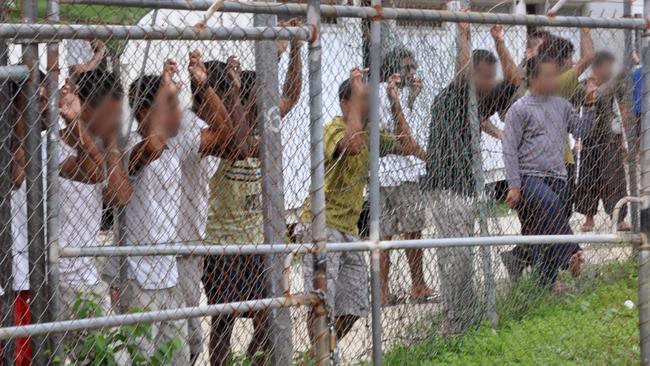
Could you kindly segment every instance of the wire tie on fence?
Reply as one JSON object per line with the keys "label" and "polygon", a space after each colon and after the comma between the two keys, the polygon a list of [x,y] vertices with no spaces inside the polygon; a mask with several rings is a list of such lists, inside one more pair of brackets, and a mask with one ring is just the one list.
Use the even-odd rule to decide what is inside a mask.
{"label": "wire tie on fence", "polygon": [[377,15],[373,16],[371,20],[374,21],[380,21],[384,19],[384,8],[380,5],[374,5],[372,6],[377,13]]}

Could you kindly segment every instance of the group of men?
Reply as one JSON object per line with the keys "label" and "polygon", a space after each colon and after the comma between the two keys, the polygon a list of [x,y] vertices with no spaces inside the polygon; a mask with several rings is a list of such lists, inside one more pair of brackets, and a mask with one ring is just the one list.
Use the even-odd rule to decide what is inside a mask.
{"label": "group of men", "polygon": [[[525,60],[519,67],[508,52],[502,27],[496,24],[491,30],[498,56],[484,49],[470,50],[470,25],[458,24],[459,49],[454,78],[435,98],[426,132],[413,128],[412,121],[417,118],[416,103],[423,86],[413,52],[398,47],[387,54],[382,68],[380,162],[382,238],[420,239],[426,223],[425,206],[430,205],[439,237],[473,237],[481,187],[477,185],[476,148],[481,130],[502,140],[508,187],[507,204],[518,212],[523,234],[568,234],[573,155],[568,143],[569,133],[583,142],[583,169],[595,169],[579,179],[578,189],[586,199],[575,206],[589,218],[594,216],[601,198],[610,214],[614,203],[625,194],[623,163],[623,145],[621,119],[616,130],[619,78],[612,77],[613,56],[607,52],[594,53],[589,30],[582,30],[580,60],[574,65],[572,43],[542,30],[529,35]],[[170,59],[158,74],[139,76],[124,93],[119,77],[92,66],[74,68],[60,95],[60,114],[65,123],[59,138],[60,195],[60,246],[64,247],[97,246],[103,203],[124,208],[126,245],[195,244],[262,244],[263,226],[255,71],[243,71],[236,57],[206,63],[198,50],[188,54],[193,107],[183,111],[179,98],[178,65]],[[127,256],[127,283],[118,296],[125,309],[161,310],[200,305],[201,283],[210,304],[268,298],[263,255],[239,255],[235,256]],[[358,242],[358,223],[363,206],[370,162],[368,122],[371,105],[364,69],[354,68],[338,90],[341,114],[324,125],[326,235],[329,242]],[[368,278],[365,254],[358,252],[327,253],[327,291],[324,298],[338,339],[342,339],[369,310]],[[472,248],[440,248],[437,259],[446,332],[462,332],[477,315],[464,305],[475,297]],[[24,189],[24,96],[19,86],[13,91],[14,144],[12,169],[15,189],[12,194],[14,250],[14,288],[23,304],[28,297],[26,255],[26,226]],[[542,286],[560,288],[556,273],[565,267],[578,274],[583,260],[579,245],[560,244],[543,246],[519,246],[501,255],[512,279],[517,279],[531,265]],[[267,362],[269,343],[268,310],[211,317],[209,352],[211,365],[226,365],[231,356],[230,340],[237,316],[252,317],[255,330],[247,354],[259,364]],[[108,294],[112,282],[95,267],[92,257],[60,259],[62,318],[75,319],[73,304],[86,293]],[[153,323],[153,337],[141,339],[143,349],[149,353],[166,343],[180,337],[183,348],[173,353],[172,365],[194,364],[203,350],[203,333],[198,319]],[[302,83],[301,42],[291,41],[290,60],[279,106],[281,118],[290,112],[300,98]],[[438,295],[425,282],[422,250],[408,250],[407,255],[412,277],[411,299],[425,300]],[[124,148],[119,144],[124,94],[138,125]],[[310,198],[306,198],[295,237],[304,243],[312,243]],[[387,304],[396,300],[389,287],[390,256],[382,254],[382,301]],[[314,257],[303,256],[305,291],[313,291]],[[65,340],[70,361],[84,363],[78,350],[79,340],[69,336]],[[29,342],[23,341],[16,350],[18,365],[29,365]],[[489,122],[494,113],[505,118],[505,131]],[[592,77],[581,83],[578,78],[592,65]],[[503,71],[504,81],[496,81],[499,60]],[[606,161],[599,160],[601,150],[609,151]],[[470,108],[472,98],[476,98],[476,117]]]}

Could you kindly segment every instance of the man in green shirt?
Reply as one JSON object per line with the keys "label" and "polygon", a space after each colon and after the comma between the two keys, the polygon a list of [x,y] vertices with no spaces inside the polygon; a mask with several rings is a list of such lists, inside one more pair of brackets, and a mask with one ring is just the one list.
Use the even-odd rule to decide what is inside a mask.
{"label": "man in green shirt", "polygon": [[[325,192],[326,238],[328,242],[359,242],[357,226],[363,204],[363,194],[367,183],[370,164],[370,154],[369,150],[370,138],[368,122],[369,108],[369,87],[363,80],[364,69],[354,68],[351,73],[350,78],[342,83],[339,89],[340,106],[343,113],[342,117],[336,117],[324,126],[325,172]],[[360,252],[329,252],[327,256],[327,282],[326,305],[331,318],[335,320],[336,336],[340,340],[348,333],[358,318],[367,316],[369,311],[368,277],[365,254]],[[409,128],[399,103],[393,102],[391,109],[396,121],[395,134],[389,134],[382,131],[380,135],[380,154],[412,155],[424,158],[424,152],[411,137]],[[312,243],[312,236],[309,227],[313,219],[309,197],[307,197],[301,217],[302,227],[298,229],[298,238],[304,243]],[[303,259],[303,270],[306,291],[313,291],[314,260],[312,255],[306,255]],[[399,101],[399,75],[393,75],[386,88],[393,101]]]}
{"label": "man in green shirt", "polygon": [[[519,88],[521,77],[507,47],[501,26],[494,26],[491,31],[499,58],[490,51],[482,49],[471,50],[470,27],[467,23],[458,23],[459,52],[457,53],[455,75],[449,85],[438,93],[431,107],[431,121],[429,127],[427,174],[422,184],[429,192],[436,234],[443,238],[475,236],[475,223],[481,204],[478,193],[484,187],[479,187],[478,170],[475,163],[481,159],[480,152],[475,149],[480,143],[480,132],[485,132],[499,139],[502,134],[489,120],[495,114],[503,115],[508,109]],[[475,276],[474,247],[450,247],[437,249],[437,264],[443,300],[442,310],[443,316],[441,331],[450,335],[458,335],[481,320],[481,303],[478,294]],[[497,72],[500,59],[504,80],[498,81]],[[476,110],[472,112],[470,101],[473,92],[475,94]],[[476,119],[472,118],[472,113],[476,113]]]}

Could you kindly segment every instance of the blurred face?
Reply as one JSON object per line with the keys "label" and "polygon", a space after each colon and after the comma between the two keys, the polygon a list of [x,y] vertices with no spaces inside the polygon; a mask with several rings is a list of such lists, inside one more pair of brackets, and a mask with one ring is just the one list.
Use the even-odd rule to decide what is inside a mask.
{"label": "blurred face", "polygon": [[604,61],[598,65],[594,65],[592,68],[593,75],[597,78],[599,82],[603,83],[608,81],[612,78],[614,70],[614,61]]}
{"label": "blurred face", "polygon": [[[360,96],[361,102],[361,116],[364,121],[367,121],[369,117],[369,106],[370,92],[368,84],[364,83]],[[348,115],[350,109],[350,105],[349,100],[342,100],[340,104],[341,104],[341,108],[344,116]]]}
{"label": "blurred face", "polygon": [[536,93],[543,95],[555,95],[558,89],[557,80],[561,70],[555,62],[544,62],[539,67],[539,71],[536,77],[531,77],[529,81],[531,89]]}
{"label": "blurred face", "polygon": [[82,119],[88,121],[89,131],[95,136],[104,138],[112,136],[119,133],[122,117],[122,103],[121,99],[110,96],[105,98],[99,105],[94,108],[87,106],[82,106]]}
{"label": "blurred face", "polygon": [[497,67],[496,63],[492,64],[485,62],[480,62],[474,69],[473,76],[477,94],[486,94],[494,88],[496,83]]}
{"label": "blurred face", "polygon": [[410,86],[412,84],[416,77],[417,68],[417,64],[413,58],[408,57],[401,60],[400,69],[400,73],[402,80],[402,87],[406,86]]}

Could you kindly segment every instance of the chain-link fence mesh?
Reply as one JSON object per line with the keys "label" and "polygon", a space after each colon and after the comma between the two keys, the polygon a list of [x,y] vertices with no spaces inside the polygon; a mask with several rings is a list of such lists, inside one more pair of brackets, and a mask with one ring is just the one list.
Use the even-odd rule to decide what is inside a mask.
{"label": "chain-link fence mesh", "polygon": [[[607,26],[590,29],[573,27],[475,24],[446,21],[417,14],[380,20],[361,12],[339,17],[354,6],[324,13],[318,30],[298,5],[232,3],[167,4],[174,10],[110,5],[105,1],[74,1],[60,5],[43,2],[6,3],[0,64],[32,66],[30,79],[17,67],[2,81],[0,140],[2,243],[2,364],[129,365],[365,364],[378,360],[376,351],[390,365],[511,363],[530,364],[627,364],[639,362],[636,304],[639,187],[642,83],[636,52],[639,25]],[[21,22],[61,22],[61,26],[40,25],[48,37],[8,27]],[[319,56],[322,91],[310,88]],[[379,157],[373,155],[372,126],[378,126]],[[374,65],[379,72],[379,85],[372,85],[366,69]],[[317,168],[310,162],[316,146],[325,153]],[[505,8],[476,8],[484,18]],[[326,356],[314,345],[327,334]],[[325,257],[311,244],[329,242]],[[379,47],[380,67],[374,64],[373,47]],[[372,34],[381,25],[380,43],[373,43]],[[326,316],[327,329],[318,326],[318,316]],[[276,18],[265,14],[285,5]]]}

